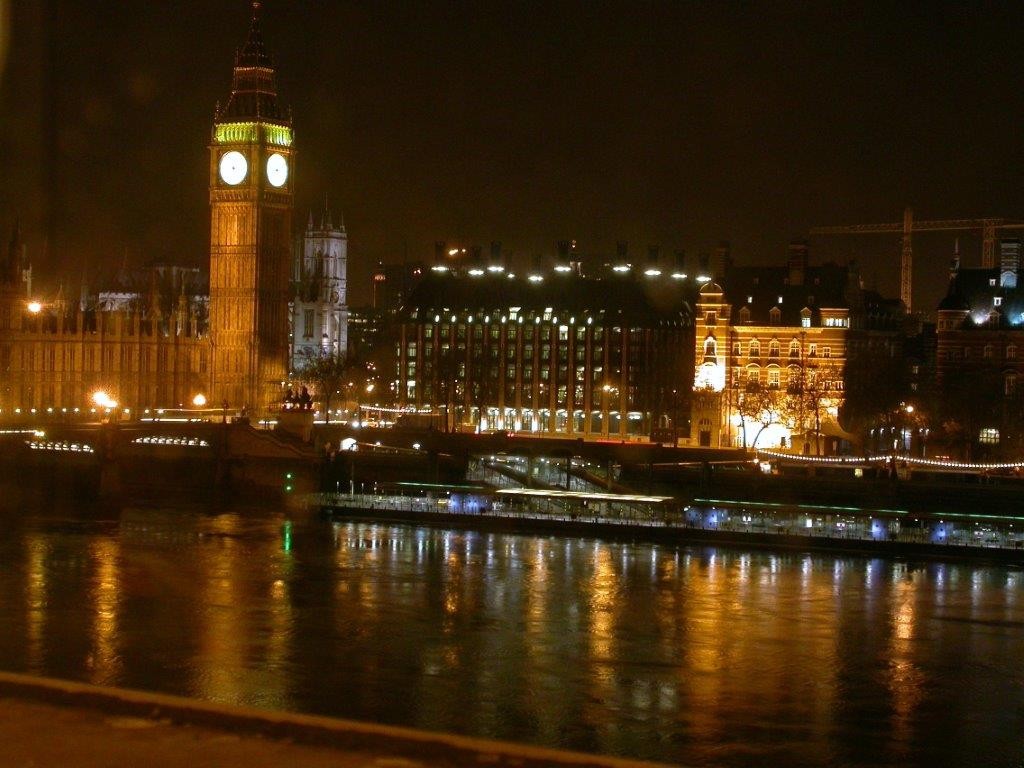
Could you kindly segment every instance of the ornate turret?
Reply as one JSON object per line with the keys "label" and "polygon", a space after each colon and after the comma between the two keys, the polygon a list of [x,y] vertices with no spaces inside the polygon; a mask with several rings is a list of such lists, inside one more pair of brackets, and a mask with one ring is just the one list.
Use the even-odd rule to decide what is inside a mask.
{"label": "ornate turret", "polygon": [[280,104],[277,97],[276,78],[272,59],[267,51],[260,28],[260,4],[257,0],[252,3],[253,13],[248,36],[245,44],[236,53],[231,95],[223,108],[217,110],[216,123],[228,123],[255,120],[291,125],[291,116]]}

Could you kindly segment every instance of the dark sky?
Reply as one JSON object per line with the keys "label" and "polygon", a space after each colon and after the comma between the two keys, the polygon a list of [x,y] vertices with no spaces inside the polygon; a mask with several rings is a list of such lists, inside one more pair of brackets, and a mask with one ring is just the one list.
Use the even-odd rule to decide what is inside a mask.
{"label": "dark sky", "polygon": [[[326,193],[349,227],[353,304],[366,297],[368,272],[378,259],[431,258],[433,241],[500,242],[516,255],[551,252],[556,239],[575,237],[585,251],[613,252],[616,240],[627,240],[638,260],[649,243],[694,254],[728,238],[740,263],[781,263],[787,241],[817,224],[896,221],[907,204],[922,217],[1024,216],[1022,103],[1024,7],[936,4],[504,2],[342,2],[265,0],[263,33],[277,60],[281,97],[293,107],[298,149],[296,227]],[[227,97],[234,51],[245,39],[250,8],[245,0],[99,3],[92,0],[39,0],[10,7],[12,49],[4,77],[3,118],[9,169],[0,180],[0,225],[23,216],[37,255],[47,226],[52,234],[49,258],[64,273],[90,265],[161,258],[203,265],[208,247],[207,148],[214,104]],[[889,295],[897,294],[898,240],[876,237],[813,240],[812,259],[860,257],[867,276]],[[918,237],[915,296],[918,307],[933,309],[944,284],[953,235]],[[978,263],[977,237],[963,236],[966,264]]]}

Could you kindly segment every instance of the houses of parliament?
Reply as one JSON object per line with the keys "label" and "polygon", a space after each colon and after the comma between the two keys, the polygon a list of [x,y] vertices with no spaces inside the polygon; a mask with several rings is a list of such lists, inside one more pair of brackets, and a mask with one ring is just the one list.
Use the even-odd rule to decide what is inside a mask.
{"label": "houses of parliament", "polygon": [[17,225],[0,256],[0,414],[89,408],[91,393],[103,390],[124,409],[167,408],[194,402],[199,394],[211,405],[260,415],[279,402],[289,374],[304,354],[345,349],[345,313],[346,233],[326,216],[316,225],[310,216],[302,248],[293,248],[294,135],[290,111],[278,99],[274,66],[260,32],[259,3],[254,1],[252,22],[245,45],[237,51],[230,97],[216,109],[209,149],[210,253],[208,294],[199,270],[167,266],[151,267],[142,277],[124,274],[112,290],[71,300],[60,291],[49,300],[33,296],[31,270]]}

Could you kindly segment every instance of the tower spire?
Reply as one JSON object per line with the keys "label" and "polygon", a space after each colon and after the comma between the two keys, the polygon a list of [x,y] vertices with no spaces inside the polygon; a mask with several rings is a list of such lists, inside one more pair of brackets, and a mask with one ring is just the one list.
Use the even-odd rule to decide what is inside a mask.
{"label": "tower spire", "polygon": [[252,15],[247,38],[243,46],[236,51],[231,95],[222,110],[218,108],[217,117],[219,122],[262,120],[288,125],[291,121],[290,114],[278,101],[273,60],[265,45],[261,29],[261,2],[254,0],[252,4]]}

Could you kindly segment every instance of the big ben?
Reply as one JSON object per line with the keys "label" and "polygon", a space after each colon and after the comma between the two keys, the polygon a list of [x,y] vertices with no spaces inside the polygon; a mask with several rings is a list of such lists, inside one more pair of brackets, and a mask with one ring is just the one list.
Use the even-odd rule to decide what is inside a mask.
{"label": "big ben", "polygon": [[274,67],[260,32],[259,2],[253,2],[253,17],[247,41],[236,55],[230,99],[216,111],[210,148],[211,245],[210,250],[210,335],[212,346],[212,402],[264,413],[271,403],[278,401],[287,372],[288,342],[288,298],[295,152],[291,116],[278,100]]}

